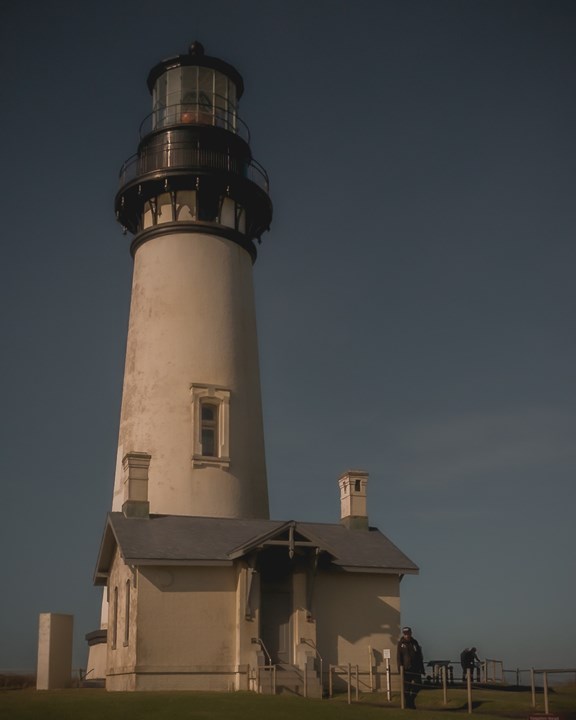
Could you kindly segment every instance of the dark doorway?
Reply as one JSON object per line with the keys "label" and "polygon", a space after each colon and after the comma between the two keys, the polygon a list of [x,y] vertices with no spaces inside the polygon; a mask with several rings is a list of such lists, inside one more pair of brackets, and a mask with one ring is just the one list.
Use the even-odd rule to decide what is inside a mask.
{"label": "dark doorway", "polygon": [[291,625],[292,605],[292,570],[287,548],[280,547],[264,549],[259,558],[259,568],[261,584],[260,636],[265,645],[273,663],[291,663],[291,641],[292,629]]}

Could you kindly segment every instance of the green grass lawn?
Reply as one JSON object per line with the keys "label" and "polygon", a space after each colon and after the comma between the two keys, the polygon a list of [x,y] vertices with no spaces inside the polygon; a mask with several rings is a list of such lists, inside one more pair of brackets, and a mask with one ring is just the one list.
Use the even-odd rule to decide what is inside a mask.
{"label": "green grass lawn", "polygon": [[[95,689],[75,689],[55,691],[17,690],[0,690],[0,720],[205,720],[359,720],[406,720],[411,717],[420,720],[453,720],[455,716],[468,717],[466,692],[461,689],[449,689],[447,706],[443,705],[442,690],[426,689],[420,693],[417,700],[417,710],[400,710],[397,696],[390,703],[382,693],[360,695],[359,701],[348,705],[346,695],[340,695],[331,699],[309,700],[285,695],[273,697],[244,692],[230,693],[185,692],[113,693]],[[537,697],[537,708],[531,708],[531,695],[529,690],[475,688],[473,692],[473,715],[480,720],[501,720],[505,718],[520,718],[527,720],[529,716],[544,713],[544,700],[541,692]],[[550,714],[560,715],[561,720],[576,720],[576,685],[555,687],[550,694]]]}

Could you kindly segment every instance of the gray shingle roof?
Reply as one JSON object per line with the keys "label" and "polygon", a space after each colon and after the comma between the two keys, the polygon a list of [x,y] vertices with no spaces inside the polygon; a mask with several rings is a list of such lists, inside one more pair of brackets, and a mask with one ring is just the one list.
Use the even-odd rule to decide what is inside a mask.
{"label": "gray shingle roof", "polygon": [[95,578],[96,584],[104,584],[117,545],[125,561],[130,564],[231,564],[233,559],[261,545],[268,539],[286,534],[291,526],[296,537],[303,538],[331,555],[334,564],[346,570],[371,572],[418,573],[418,567],[375,527],[367,530],[349,530],[340,524],[330,524],[254,519],[237,519],[179,516],[152,516],[146,519],[126,518],[122,513],[114,512],[109,514],[99,554]]}

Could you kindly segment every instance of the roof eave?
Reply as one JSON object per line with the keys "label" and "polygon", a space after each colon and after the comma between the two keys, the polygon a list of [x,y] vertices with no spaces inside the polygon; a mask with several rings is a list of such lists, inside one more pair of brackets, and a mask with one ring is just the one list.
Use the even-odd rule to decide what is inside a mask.
{"label": "roof eave", "polygon": [[114,551],[118,545],[118,541],[111,522],[110,512],[107,516],[106,523],[103,533],[97,558],[96,566],[93,577],[93,585],[106,585],[106,581],[102,578],[107,578],[109,574],[109,570],[114,556]]}
{"label": "roof eave", "polygon": [[362,566],[342,565],[335,563],[343,570],[347,572],[377,574],[400,575],[410,574],[415,575],[419,575],[419,568],[382,567],[366,566]]}
{"label": "roof eave", "polygon": [[145,558],[125,557],[125,561],[128,565],[139,566],[231,566],[234,564],[232,560],[210,559],[179,559],[157,558]]}

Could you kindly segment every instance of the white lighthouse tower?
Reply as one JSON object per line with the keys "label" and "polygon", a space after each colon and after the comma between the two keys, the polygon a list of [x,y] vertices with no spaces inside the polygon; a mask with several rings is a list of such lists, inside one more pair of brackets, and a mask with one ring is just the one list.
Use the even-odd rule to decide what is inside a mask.
{"label": "white lighthouse tower", "polygon": [[340,477],[341,522],[321,523],[269,519],[252,269],[256,256],[255,242],[269,228],[272,212],[266,172],[252,157],[247,127],[238,116],[238,101],[243,91],[243,79],[231,65],[206,54],[198,42],[186,53],[158,63],[147,76],[154,108],[142,124],[138,152],[124,164],[115,203],[117,219],[132,236],[134,269],[113,505],[106,520],[93,581],[105,589],[100,630],[87,634],[90,650],[86,680],[104,678],[108,690],[225,690],[284,691],[321,697],[328,667],[370,662],[370,677],[379,670],[372,648],[392,649],[400,626],[400,580],[419,569],[367,520],[367,472],[352,470]]}
{"label": "white lighthouse tower", "polygon": [[138,152],[124,164],[115,204],[117,219],[134,237],[131,247],[134,269],[113,505],[113,509],[162,514],[241,518],[268,518],[268,506],[252,266],[257,257],[254,242],[269,226],[272,214],[266,171],[252,158],[248,129],[238,115],[238,101],[243,91],[243,79],[229,63],[206,55],[201,44],[195,41],[188,53],[159,62],[147,77],[154,109],[142,124]]}
{"label": "white lighthouse tower", "polygon": [[[230,64],[205,54],[202,44],[194,42],[187,53],[162,61],[153,67],[146,80],[152,96],[152,111],[141,124],[138,151],[123,164],[115,204],[116,218],[133,237],[130,249],[134,259],[133,278],[112,511],[122,511],[128,518],[155,515],[267,519],[269,514],[252,267],[257,255],[255,243],[269,227],[272,215],[266,171],[252,157],[247,126],[238,115],[238,102],[244,91],[243,77]],[[94,677],[104,677],[109,606],[105,597],[100,630],[88,634],[90,653],[88,667]]]}

